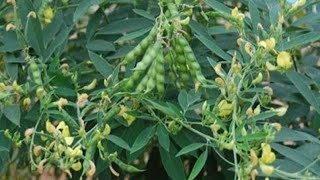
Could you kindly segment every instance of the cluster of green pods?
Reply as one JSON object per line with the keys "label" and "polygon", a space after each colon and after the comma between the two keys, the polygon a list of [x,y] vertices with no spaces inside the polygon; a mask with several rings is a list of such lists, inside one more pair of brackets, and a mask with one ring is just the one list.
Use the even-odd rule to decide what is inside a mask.
{"label": "cluster of green pods", "polygon": [[185,20],[180,20],[177,5],[171,2],[167,2],[165,1],[163,6],[167,7],[165,13],[159,16],[155,25],[147,36],[131,51],[125,56],[121,63],[122,65],[126,65],[142,57],[133,70],[133,74],[128,78],[126,86],[127,89],[135,89],[135,92],[141,93],[150,92],[155,90],[161,94],[165,91],[165,63],[169,63],[169,74],[173,79],[177,88],[183,88],[191,84],[190,82],[194,82],[194,84],[203,84],[206,80],[201,71],[200,66],[187,39],[185,37],[183,33],[181,33],[183,23],[178,23]]}

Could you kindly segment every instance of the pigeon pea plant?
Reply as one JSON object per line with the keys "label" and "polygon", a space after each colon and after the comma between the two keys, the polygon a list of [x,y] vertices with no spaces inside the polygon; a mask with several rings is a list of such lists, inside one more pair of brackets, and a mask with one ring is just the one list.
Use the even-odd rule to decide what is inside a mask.
{"label": "pigeon pea plant", "polygon": [[273,1],[243,0],[231,1],[209,0],[112,0],[9,0],[0,2],[0,90],[0,175],[3,179],[40,177],[51,169],[71,179],[110,179],[114,177],[134,179],[150,179],[155,177],[178,180],[190,179],[306,179],[311,180],[320,178],[320,142],[318,138],[320,125],[319,62],[320,17],[318,12],[320,7],[320,0]]}

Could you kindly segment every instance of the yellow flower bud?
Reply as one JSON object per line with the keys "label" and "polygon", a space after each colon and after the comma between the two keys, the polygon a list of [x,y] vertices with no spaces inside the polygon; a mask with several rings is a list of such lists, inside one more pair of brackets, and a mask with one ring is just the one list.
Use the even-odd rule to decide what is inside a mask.
{"label": "yellow flower bud", "polygon": [[219,129],[220,131],[221,126],[217,124],[212,124],[210,127],[212,131],[212,132],[217,133],[218,131]]}
{"label": "yellow flower bud", "polygon": [[277,112],[277,116],[281,117],[285,115],[287,111],[288,107],[279,107],[281,108],[272,109],[274,108],[270,109],[274,112]]}
{"label": "yellow flower bud", "polygon": [[218,107],[218,116],[225,117],[231,114],[233,110],[233,104],[231,103],[229,103],[225,100],[223,100],[219,102]]}
{"label": "yellow flower bud", "polygon": [[5,31],[9,31],[17,29],[16,28],[16,26],[14,24],[10,23],[8,24],[7,24],[5,29],[7,30]]}
{"label": "yellow flower bud", "polygon": [[267,46],[265,41],[259,41],[258,46],[262,46],[260,47],[266,48]]}
{"label": "yellow flower bud", "polygon": [[83,87],[84,90],[91,90],[95,88],[97,84],[97,79],[94,79],[91,83]]}
{"label": "yellow flower bud", "polygon": [[111,131],[111,126],[110,128],[109,124],[105,124],[105,127],[102,133],[103,133],[103,136],[108,136],[109,135]]}
{"label": "yellow flower bud", "polygon": [[78,171],[81,170],[82,166],[81,162],[78,161],[78,162],[72,164],[71,167],[74,171]]}
{"label": "yellow flower bud", "polygon": [[249,117],[254,115],[254,113],[252,107],[249,107],[246,111],[246,115],[249,116]]}
{"label": "yellow flower bud", "polygon": [[281,125],[280,123],[273,123],[272,125],[276,130],[277,132],[281,131],[282,126]]}
{"label": "yellow flower bud", "polygon": [[215,73],[221,77],[224,77],[224,75],[221,70],[222,68],[221,67],[221,63],[219,63],[214,67],[214,71],[217,72]]}
{"label": "yellow flower bud", "polygon": [[228,150],[232,150],[233,149],[235,145],[234,141],[230,141],[232,142],[226,143],[223,144],[223,148],[224,148]]}
{"label": "yellow flower bud", "polygon": [[252,165],[255,166],[258,164],[258,158],[255,151],[252,149],[250,151],[250,160]]}
{"label": "yellow flower bud", "polygon": [[39,99],[43,97],[46,93],[44,89],[42,88],[44,87],[38,87],[36,91],[36,94]]}
{"label": "yellow flower bud", "polygon": [[188,25],[190,21],[190,17],[186,17],[185,19],[181,20],[179,20],[179,23],[182,25]]}
{"label": "yellow flower bud", "polygon": [[31,99],[28,97],[24,99],[22,105],[23,103],[23,107],[28,108],[29,107],[31,103]]}
{"label": "yellow flower bud", "polygon": [[284,70],[287,70],[291,68],[293,64],[290,53],[283,51],[279,53],[277,57],[277,66]]}
{"label": "yellow flower bud", "polygon": [[274,171],[274,167],[270,165],[266,165],[262,163],[260,163],[260,168],[263,173],[268,176],[272,175]]}
{"label": "yellow flower bud", "polygon": [[259,104],[254,110],[253,112],[255,116],[256,115],[260,114],[261,110],[261,108]]}
{"label": "yellow flower bud", "polygon": [[30,139],[31,135],[34,133],[35,129],[33,128],[29,128],[25,130],[24,135],[26,139]]}
{"label": "yellow flower bud", "polygon": [[95,173],[96,171],[96,167],[94,163],[90,160],[90,167],[86,173],[87,178],[88,177],[92,177]]}
{"label": "yellow flower bud", "polygon": [[6,89],[6,85],[4,83],[0,83],[0,92],[4,92]]}
{"label": "yellow flower bud", "polygon": [[240,74],[242,66],[241,68],[241,64],[237,63],[233,64],[232,65],[232,72],[235,74]]}
{"label": "yellow flower bud", "polygon": [[217,83],[219,87],[224,87],[225,83],[223,79],[219,77],[218,77],[216,78],[215,79],[216,84]]}
{"label": "yellow flower bud", "polygon": [[266,62],[266,68],[270,71],[274,71],[278,69],[279,68],[269,62]]}
{"label": "yellow flower bud", "polygon": [[253,50],[251,44],[248,42],[246,42],[245,47],[245,51],[249,56],[253,56]]}
{"label": "yellow flower bud", "polygon": [[242,12],[241,14],[236,6],[234,9],[232,9],[231,15],[235,18],[236,18],[241,21],[245,18],[245,16]]}
{"label": "yellow flower bud", "polygon": [[250,174],[251,178],[251,180],[256,180],[256,176],[258,175],[258,171],[255,169],[253,170],[252,170]]}
{"label": "yellow flower bud", "polygon": [[33,153],[36,157],[41,155],[41,150],[42,152],[41,148],[43,147],[39,146],[35,146],[33,149]]}
{"label": "yellow flower bud", "polygon": [[53,134],[54,133],[56,129],[54,125],[48,120],[46,122],[46,129],[48,133]]}
{"label": "yellow flower bud", "polygon": [[252,84],[258,84],[263,80],[263,76],[261,72],[260,71],[258,75],[252,82]]}
{"label": "yellow flower bud", "polygon": [[28,18],[33,17],[31,18],[36,18],[37,16],[35,12],[34,11],[30,11],[27,16]]}
{"label": "yellow flower bud", "polygon": [[[41,134],[40,138],[42,141],[46,141],[48,138],[46,136],[42,135]],[[43,134],[45,132],[42,130],[39,132]]]}

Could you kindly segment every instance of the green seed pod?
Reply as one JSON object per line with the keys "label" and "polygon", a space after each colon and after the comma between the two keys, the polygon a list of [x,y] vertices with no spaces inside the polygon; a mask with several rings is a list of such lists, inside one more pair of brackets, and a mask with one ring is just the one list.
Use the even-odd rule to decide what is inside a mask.
{"label": "green seed pod", "polygon": [[190,47],[188,41],[184,38],[186,37],[180,36],[175,40],[177,40],[177,44],[181,46],[182,47],[187,48],[185,47]]}
{"label": "green seed pod", "polygon": [[146,88],[147,88],[146,91],[150,91],[154,89],[156,85],[156,80],[155,79],[150,77],[148,80]]}
{"label": "green seed pod", "polygon": [[127,164],[126,164],[120,160],[116,157],[113,157],[111,161],[118,165],[121,169],[129,173],[142,172],[145,170],[141,170],[131,165]]}
{"label": "green seed pod", "polygon": [[41,74],[39,69],[38,66],[32,58],[29,62],[31,72],[35,83],[39,85],[43,85],[42,84]]}
{"label": "green seed pod", "polygon": [[155,27],[157,26],[153,27],[148,36],[143,39],[134,49],[127,54],[122,62],[122,64],[127,64],[131,62],[136,58],[144,53],[148,47],[152,42],[155,38],[157,33],[157,28]]}

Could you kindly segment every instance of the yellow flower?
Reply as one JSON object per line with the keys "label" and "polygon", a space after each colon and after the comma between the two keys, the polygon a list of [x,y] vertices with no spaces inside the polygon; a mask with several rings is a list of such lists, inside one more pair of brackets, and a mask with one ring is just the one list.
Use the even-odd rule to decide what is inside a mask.
{"label": "yellow flower", "polygon": [[54,14],[53,10],[49,5],[48,7],[44,9],[43,14],[44,18],[50,20],[50,21],[54,18]]}
{"label": "yellow flower", "polygon": [[82,95],[81,93],[78,97],[78,99],[77,103],[80,108],[83,108],[88,101],[88,96],[89,98],[88,94],[84,93]]}
{"label": "yellow flower", "polygon": [[266,165],[262,163],[258,164],[260,165],[260,168],[263,173],[268,176],[272,175],[274,171],[274,167],[270,165]]}
{"label": "yellow flower", "polygon": [[86,176],[89,177],[93,176],[95,174],[96,168],[94,163],[90,160],[90,167],[86,173]]}
{"label": "yellow flower", "polygon": [[67,145],[69,146],[73,143],[74,137],[64,137],[64,139]]}
{"label": "yellow flower", "polygon": [[33,149],[33,154],[36,156],[40,156],[41,155],[41,151],[42,147],[40,146],[35,146]]}
{"label": "yellow flower", "polygon": [[[42,141],[46,141],[48,138],[46,136],[42,135],[41,134],[40,138]],[[44,131],[42,130],[41,129],[40,133],[44,134]]]}
{"label": "yellow flower", "polygon": [[280,67],[282,69],[287,70],[291,68],[293,64],[290,53],[283,51],[279,53],[277,57],[277,63],[278,67]]}
{"label": "yellow flower", "polygon": [[269,144],[263,143],[261,144],[262,150],[262,155],[260,159],[262,163],[266,164],[270,164],[274,162],[276,158],[275,154],[271,151],[271,146]]}
{"label": "yellow flower", "polygon": [[231,114],[233,110],[233,104],[231,103],[229,103],[225,100],[223,100],[219,102],[218,107],[218,116],[225,117]]}
{"label": "yellow flower", "polygon": [[47,132],[48,132],[52,134],[54,133],[56,129],[54,125],[48,120],[46,122],[46,128]]}
{"label": "yellow flower", "polygon": [[81,149],[81,146],[78,146],[74,149],[70,149],[70,156],[74,158],[75,157],[82,156],[83,153]]}
{"label": "yellow flower", "polygon": [[236,6],[234,9],[232,9],[231,15],[235,18],[241,21],[244,19],[245,16],[242,12],[241,14]]}
{"label": "yellow flower", "polygon": [[81,162],[78,161],[78,162],[72,164],[71,167],[74,171],[78,171],[81,170],[82,166]]}
{"label": "yellow flower", "polygon": [[68,100],[64,98],[60,98],[59,100],[53,103],[54,105],[58,106],[59,110],[62,110],[63,106],[64,106],[68,104]]}
{"label": "yellow flower", "polygon": [[68,125],[66,125],[64,121],[60,121],[56,129],[61,130],[63,131],[61,131],[63,136],[64,137],[69,137],[70,135],[70,133]]}
{"label": "yellow flower", "polygon": [[265,40],[266,46],[265,48],[269,51],[273,50],[275,48],[276,42],[274,38],[273,37]]}

